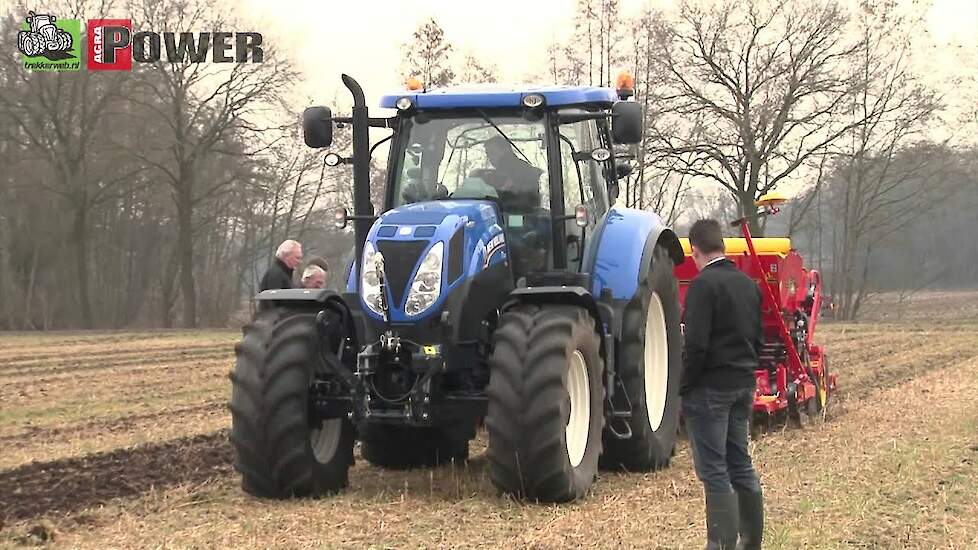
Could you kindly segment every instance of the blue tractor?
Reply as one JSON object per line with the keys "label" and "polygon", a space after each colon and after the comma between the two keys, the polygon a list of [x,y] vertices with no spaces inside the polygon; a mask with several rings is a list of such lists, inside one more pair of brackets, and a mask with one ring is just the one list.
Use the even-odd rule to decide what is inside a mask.
{"label": "blue tractor", "polygon": [[[342,76],[355,101],[351,117],[334,117],[326,107],[307,108],[303,118],[305,142],[312,147],[330,146],[334,127],[353,126],[353,157],[326,155],[326,165],[352,164],[355,209],[337,211],[337,227],[353,221],[355,243],[344,292],[296,289],[267,291],[257,296],[264,306],[238,344],[231,403],[235,463],[247,492],[264,497],[321,496],[346,487],[356,439],[360,441],[362,458],[388,468],[411,468],[465,459],[480,423],[487,428],[490,479],[501,491],[532,500],[560,502],[584,497],[601,468],[646,472],[667,466],[673,453],[679,413],[680,321],[674,266],[685,259],[679,240],[655,213],[614,206],[619,181],[630,169],[629,145],[640,141],[643,115],[627,89],[571,87],[409,89],[383,98],[380,106],[397,111],[385,119],[369,116],[361,88],[351,76]],[[370,186],[371,128],[390,130],[383,214],[373,213]]]}

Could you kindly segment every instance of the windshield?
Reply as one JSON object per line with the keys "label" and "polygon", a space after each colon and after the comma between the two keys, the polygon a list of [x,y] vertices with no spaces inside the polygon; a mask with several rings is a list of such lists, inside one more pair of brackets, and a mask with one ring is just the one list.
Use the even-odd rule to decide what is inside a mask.
{"label": "windshield", "polygon": [[543,123],[516,116],[500,116],[489,113],[484,117],[477,113],[471,116],[433,117],[426,115],[415,116],[406,126],[407,135],[402,143],[406,143],[393,184],[393,206],[421,201],[451,198],[495,198],[508,210],[532,210],[549,204],[546,151]]}

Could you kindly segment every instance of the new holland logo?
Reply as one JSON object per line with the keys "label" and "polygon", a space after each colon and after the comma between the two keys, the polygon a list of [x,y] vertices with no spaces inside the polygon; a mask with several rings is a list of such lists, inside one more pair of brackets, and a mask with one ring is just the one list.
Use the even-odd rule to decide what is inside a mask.
{"label": "new holland logo", "polygon": [[486,246],[486,251],[484,263],[484,268],[488,267],[493,256],[497,252],[504,249],[506,245],[503,234],[501,233],[491,239]]}

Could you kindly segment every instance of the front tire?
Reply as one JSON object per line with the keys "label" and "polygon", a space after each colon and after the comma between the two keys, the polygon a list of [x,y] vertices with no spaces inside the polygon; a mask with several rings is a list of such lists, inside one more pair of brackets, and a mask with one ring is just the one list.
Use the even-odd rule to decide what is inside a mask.
{"label": "front tire", "polygon": [[637,471],[650,471],[667,467],[673,455],[679,420],[680,397],[678,393],[682,367],[677,281],[673,274],[673,264],[666,249],[657,244],[653,251],[652,267],[646,280],[640,285],[637,295],[626,307],[623,320],[618,370],[632,409],[632,416],[627,420],[633,437],[622,440],[605,433],[605,451],[601,461],[602,467],[614,470]]}
{"label": "front tire", "polygon": [[489,438],[488,453],[491,481],[503,492],[530,499],[549,502],[564,502],[584,497],[595,479],[602,443],[604,388],[602,378],[604,367],[594,321],[582,307],[547,305],[541,307],[526,305],[513,308],[502,315],[494,339],[494,349],[490,361],[489,407],[486,422]]}
{"label": "front tire", "polygon": [[309,389],[314,375],[325,372],[326,368],[319,356],[315,313],[301,313],[280,308],[261,312],[253,322],[244,328],[244,337],[236,347],[237,363],[231,375],[232,393],[229,407],[232,414],[231,440],[234,450],[234,466],[242,474],[242,487],[249,494],[265,498],[316,497],[336,492],[348,485],[348,470],[353,461],[354,429],[347,419],[328,419],[317,425],[310,420]]}

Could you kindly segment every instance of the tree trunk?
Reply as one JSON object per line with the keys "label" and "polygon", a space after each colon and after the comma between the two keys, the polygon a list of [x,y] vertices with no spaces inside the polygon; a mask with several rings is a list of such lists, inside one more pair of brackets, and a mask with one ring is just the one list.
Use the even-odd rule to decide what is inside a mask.
{"label": "tree trunk", "polygon": [[37,329],[32,319],[32,306],[34,294],[36,278],[36,273],[38,261],[38,247],[36,241],[33,247],[31,265],[28,284],[23,325],[26,328]]}
{"label": "tree trunk", "polygon": [[80,311],[82,327],[86,329],[94,328],[93,318],[89,293],[88,250],[87,217],[87,206],[83,198],[80,204],[76,204],[74,209],[73,230],[72,240],[75,246],[76,273],[78,288],[78,303]]}
{"label": "tree trunk", "polygon": [[[749,229],[753,238],[764,237],[764,229],[757,214],[757,208],[754,203],[754,198],[753,193],[749,191],[745,192],[742,191],[737,194],[737,200],[739,204],[742,215],[747,217]],[[718,220],[723,225],[725,224],[724,220]]]}
{"label": "tree trunk", "polygon": [[172,314],[172,310],[176,297],[176,290],[174,286],[177,269],[173,266],[174,260],[173,258],[160,270],[161,278],[161,316],[160,320],[163,328],[171,328],[173,324]]}
{"label": "tree trunk", "polygon": [[177,195],[178,227],[178,250],[177,255],[179,259],[180,271],[180,285],[183,298],[183,327],[188,328],[196,328],[196,291],[194,281],[194,258],[192,217],[193,205],[191,193],[192,186],[185,178],[183,185],[179,187]]}

